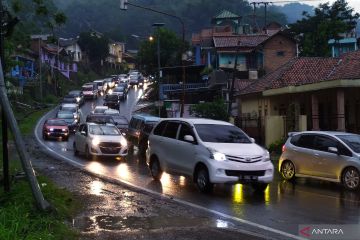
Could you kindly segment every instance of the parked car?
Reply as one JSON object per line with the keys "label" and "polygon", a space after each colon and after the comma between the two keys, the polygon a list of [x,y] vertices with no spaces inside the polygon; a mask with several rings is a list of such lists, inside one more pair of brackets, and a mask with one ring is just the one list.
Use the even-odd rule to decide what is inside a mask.
{"label": "parked car", "polygon": [[156,125],[149,137],[149,145],[146,156],[148,165],[151,173],[154,179],[159,180],[163,171],[192,177],[198,188],[202,192],[210,192],[216,183],[238,183],[251,184],[256,191],[263,191],[273,179],[274,167],[270,160],[269,152],[255,143],[254,139],[247,136],[242,130],[227,122],[205,119],[194,119],[175,118],[163,120]]}
{"label": "parked car", "polygon": [[78,105],[79,104],[62,104],[60,107],[60,111],[71,112],[73,115],[74,119],[76,119],[79,123],[81,118],[81,113],[79,108]]}
{"label": "parked car", "polygon": [[75,91],[70,91],[68,94],[68,96],[71,96],[75,98],[79,106],[82,106],[84,103],[84,97],[82,93],[82,91],[78,90],[73,90]]}
{"label": "parked car", "polygon": [[46,140],[50,138],[60,138],[63,140],[68,141],[69,135],[69,131],[68,124],[62,119],[48,119],[44,122],[43,126],[42,135],[44,140]]}
{"label": "parked car", "polygon": [[90,113],[95,114],[102,114],[107,110],[110,108],[107,106],[96,106],[92,112]]}
{"label": "parked car", "polygon": [[98,95],[98,88],[96,84],[92,83],[87,83],[82,86],[82,92],[85,99],[97,99]]}
{"label": "parked car", "polygon": [[128,132],[128,128],[129,122],[127,118],[119,113],[118,111],[113,111],[113,109],[106,110],[104,114],[111,116],[114,121],[117,128],[121,130],[121,132],[126,134]]}
{"label": "parked car", "polygon": [[78,130],[75,134],[75,139],[73,144],[74,154],[77,155],[80,153],[86,154],[85,155],[88,160],[94,156],[103,156],[118,157],[122,158],[126,157],[128,152],[127,147],[127,142],[125,138],[121,133],[114,125],[108,124],[101,125],[92,123],[84,123],[86,124],[81,124]]}
{"label": "parked car", "polygon": [[68,111],[58,111],[57,115],[56,113],[56,118],[58,118],[64,120],[67,124],[70,132],[75,132],[77,128],[79,123],[77,119],[75,118],[73,113]]}
{"label": "parked car", "polygon": [[113,89],[112,94],[117,95],[118,95],[121,100],[125,100],[127,97],[127,90],[126,92],[125,87],[121,86],[119,87],[117,87]]}
{"label": "parked car", "polygon": [[291,180],[297,177],[304,177],[317,179],[340,183],[347,189],[352,190],[356,190],[360,188],[360,135],[342,132],[309,131],[297,133],[290,133],[288,139],[283,147],[283,151],[279,161],[279,170],[283,178],[287,180]]}
{"label": "parked car", "polygon": [[135,115],[131,118],[128,129],[127,135],[127,139],[129,144],[129,148],[132,152],[133,146],[137,146],[139,151],[139,155],[144,157],[148,144],[148,137],[151,131],[160,119],[160,118],[148,115],[142,115],[138,114],[140,115]]}
{"label": "parked car", "polygon": [[86,122],[90,122],[100,124],[105,124],[107,123],[115,125],[116,124],[112,117],[110,115],[100,114],[89,114],[86,119]]}
{"label": "parked car", "polygon": [[116,94],[107,94],[106,96],[105,94],[104,101],[103,105],[109,107],[107,108],[117,109],[117,111],[120,107],[120,97]]}

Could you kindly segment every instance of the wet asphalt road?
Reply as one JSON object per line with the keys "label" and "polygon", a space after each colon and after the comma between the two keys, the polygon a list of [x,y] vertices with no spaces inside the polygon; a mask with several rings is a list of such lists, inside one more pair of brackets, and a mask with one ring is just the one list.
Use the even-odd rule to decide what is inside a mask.
{"label": "wet asphalt road", "polygon": [[[241,184],[233,185],[217,185],[211,195],[200,194],[190,180],[181,176],[174,176],[164,173],[160,183],[152,180],[144,160],[137,158],[136,149],[133,155],[129,155],[126,161],[119,161],[108,159],[102,159],[94,161],[89,161],[82,157],[75,157],[72,150],[73,136],[68,142],[46,141],[46,145],[55,151],[75,161],[85,165],[88,170],[128,182],[158,192],[213,210],[229,215],[289,233],[298,235],[298,224],[356,224],[360,225],[360,192],[348,192],[336,184],[314,180],[299,179],[294,183],[283,181],[277,173],[274,180],[263,194],[254,193],[250,187]],[[127,100],[121,103],[120,112],[130,119],[131,113],[143,91],[143,89],[130,89]],[[103,105],[100,97],[97,101],[87,101],[81,109],[85,116],[97,105]],[[41,137],[41,123],[36,131]],[[46,116],[51,117],[55,116],[55,111]]]}

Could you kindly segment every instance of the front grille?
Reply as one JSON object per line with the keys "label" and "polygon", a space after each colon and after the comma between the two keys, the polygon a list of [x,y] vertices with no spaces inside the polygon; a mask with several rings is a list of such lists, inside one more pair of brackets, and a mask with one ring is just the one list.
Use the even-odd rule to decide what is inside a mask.
{"label": "front grille", "polygon": [[234,170],[225,170],[225,174],[228,176],[264,176],[265,174],[265,170],[255,171],[250,171]]}
{"label": "front grille", "polygon": [[[54,129],[53,132],[56,133],[63,133],[62,129]],[[65,132],[64,131],[64,133],[65,133]]]}
{"label": "front grille", "polygon": [[252,157],[242,156],[244,157],[236,156],[226,155],[226,158],[231,161],[246,163],[254,163],[258,162],[262,160],[262,156],[250,156]]}
{"label": "front grille", "polygon": [[120,143],[112,142],[101,142],[99,145],[99,147],[102,153],[107,154],[115,154],[119,153],[120,149],[121,149],[121,145]]}

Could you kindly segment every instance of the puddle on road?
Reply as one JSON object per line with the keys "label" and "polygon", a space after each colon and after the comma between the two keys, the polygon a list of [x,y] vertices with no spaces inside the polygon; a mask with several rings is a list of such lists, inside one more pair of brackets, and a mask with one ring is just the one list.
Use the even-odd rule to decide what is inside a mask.
{"label": "puddle on road", "polygon": [[234,227],[234,224],[220,219],[214,220],[206,218],[192,218],[180,216],[165,217],[161,216],[143,217],[132,216],[128,217],[114,216],[104,215],[106,216],[98,216],[86,217],[80,218],[73,220],[73,226],[86,232],[90,232],[102,230],[118,230],[122,231],[133,230],[139,230],[141,229],[148,230],[164,228],[185,227],[196,227],[207,226],[205,227],[213,226],[219,228],[230,228]]}
{"label": "puddle on road", "polygon": [[90,184],[90,193],[98,196],[102,195],[103,190],[102,189],[104,185],[101,181],[92,181]]}

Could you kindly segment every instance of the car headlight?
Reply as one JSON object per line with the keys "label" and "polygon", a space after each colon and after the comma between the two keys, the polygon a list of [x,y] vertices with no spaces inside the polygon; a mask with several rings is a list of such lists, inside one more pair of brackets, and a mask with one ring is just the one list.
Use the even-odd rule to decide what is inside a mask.
{"label": "car headlight", "polygon": [[127,141],[123,136],[120,141],[120,143],[121,145],[126,147],[127,145]]}
{"label": "car headlight", "polygon": [[110,89],[108,92],[108,94],[112,94],[114,92]]}
{"label": "car headlight", "polygon": [[50,128],[49,131],[52,131],[50,132],[54,131],[54,128]]}
{"label": "car headlight", "polygon": [[100,144],[100,140],[98,138],[94,138],[93,140],[92,138],[92,145],[94,146],[98,146]]}
{"label": "car headlight", "polygon": [[62,129],[63,132],[66,132],[66,129]]}
{"label": "car headlight", "polygon": [[270,155],[269,151],[266,151],[265,155],[264,156],[264,160],[265,162],[270,161]]}
{"label": "car headlight", "polygon": [[223,161],[227,160],[225,154],[222,153],[217,151],[217,150],[210,148],[208,148],[208,149],[210,153],[210,158],[211,158],[217,161]]}
{"label": "car headlight", "polygon": [[80,97],[76,97],[76,101],[79,102],[80,102],[81,98]]}

